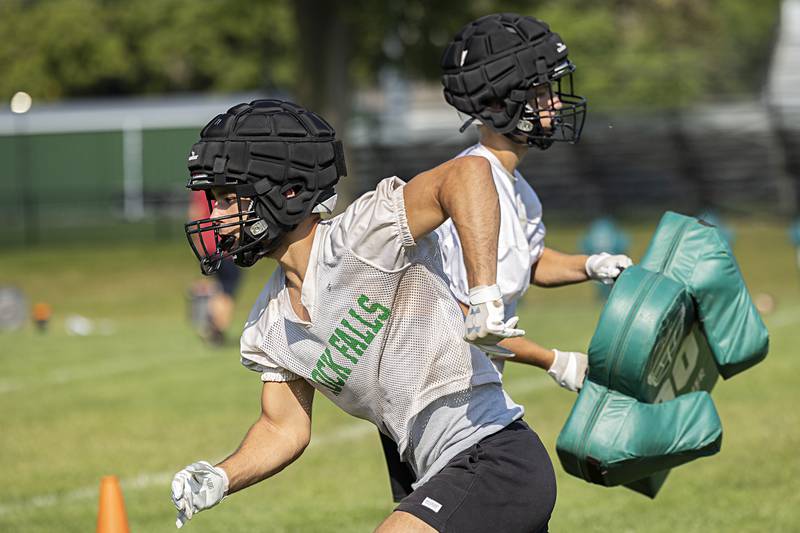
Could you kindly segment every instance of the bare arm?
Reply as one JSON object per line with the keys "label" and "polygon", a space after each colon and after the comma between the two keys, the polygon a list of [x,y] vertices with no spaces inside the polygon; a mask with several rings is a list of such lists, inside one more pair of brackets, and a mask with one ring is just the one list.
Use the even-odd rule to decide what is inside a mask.
{"label": "bare arm", "polygon": [[279,472],[300,456],[310,441],[311,429],[311,412],[314,390],[305,380],[295,380],[288,382],[267,382],[263,384],[261,402],[262,412],[248,432],[237,450],[217,466],[224,470],[229,480],[229,494],[259,482]]}
{"label": "bare arm", "polygon": [[543,287],[555,287],[582,282],[589,279],[585,267],[588,256],[584,255],[568,255],[546,247],[538,262],[533,265],[530,280],[532,284]]}
{"label": "bare arm", "polygon": [[404,187],[404,199],[409,228],[414,239],[428,234],[448,219],[452,219],[461,241],[469,287],[496,284],[497,247],[500,219],[499,203],[489,163],[485,158],[468,156],[454,159],[416,176]]}
{"label": "bare arm", "polygon": [[555,356],[553,351],[545,348],[531,340],[525,337],[516,337],[514,338],[505,339],[499,343],[500,346],[509,350],[514,353],[514,357],[509,360],[511,361],[532,365],[547,371],[552,366]]}

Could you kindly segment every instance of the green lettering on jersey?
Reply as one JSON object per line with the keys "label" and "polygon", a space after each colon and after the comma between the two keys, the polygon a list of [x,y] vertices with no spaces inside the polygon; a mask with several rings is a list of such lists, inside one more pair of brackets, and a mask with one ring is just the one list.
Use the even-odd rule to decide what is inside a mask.
{"label": "green lettering on jersey", "polygon": [[331,353],[329,348],[326,348],[323,354],[320,356],[319,361],[329,368],[341,379],[346,380],[349,376],[352,370],[344,366],[340,365],[333,360]]}
{"label": "green lettering on jersey", "polygon": [[[359,322],[370,329],[372,333],[376,333],[382,328],[383,324],[380,320],[377,320],[373,323],[368,321],[356,313],[355,309],[350,309],[349,314]],[[343,319],[343,324],[345,321]],[[369,335],[369,331],[367,334]]]}
{"label": "green lettering on jersey", "polygon": [[[358,330],[345,319],[342,319],[341,324],[348,330],[361,340],[364,344],[369,345],[374,338],[374,333],[370,331],[362,332]],[[351,308],[350,313],[354,312]]]}
{"label": "green lettering on jersey", "polygon": [[[367,296],[361,294],[356,302],[364,314],[378,316],[366,318],[360,315],[352,308],[347,313],[369,329],[363,333],[356,329],[346,318],[340,321],[341,328],[337,327],[328,342],[330,347],[326,347],[323,353],[318,359],[310,377],[315,382],[331,391],[335,395],[339,395],[353,370],[344,363],[340,364],[332,359],[331,346],[354,366],[358,363],[359,359],[364,353],[375,338],[376,334],[381,330],[391,313],[390,309],[376,302],[371,302]],[[327,375],[326,368],[333,373],[334,377]],[[352,332],[353,336],[344,331]]]}
{"label": "green lettering on jersey", "polygon": [[347,346],[351,349],[360,357],[364,352],[368,345],[353,337],[352,337],[339,328],[335,328],[335,335],[344,341]]}
{"label": "green lettering on jersey", "polygon": [[324,370],[324,361],[318,360],[316,364],[316,368],[311,372],[311,379],[316,382],[324,386],[336,394],[340,393],[346,380],[342,378],[333,379],[326,374]]}
{"label": "green lettering on jersey", "polygon": [[382,321],[386,319],[391,313],[390,309],[376,302],[370,304],[366,303],[369,302],[369,298],[365,295],[361,295],[357,300],[358,304],[362,309],[368,313],[372,314],[378,312],[380,313],[377,318],[377,319]]}
{"label": "green lettering on jersey", "polygon": [[320,385],[321,385],[328,389],[337,396],[341,391],[342,387],[331,384],[327,382],[320,376],[320,372],[316,369],[311,372],[311,379]]}
{"label": "green lettering on jersey", "polygon": [[342,340],[334,334],[329,339],[329,344],[338,351],[347,359],[354,364],[358,363],[358,359],[349,353],[347,346],[341,344]]}

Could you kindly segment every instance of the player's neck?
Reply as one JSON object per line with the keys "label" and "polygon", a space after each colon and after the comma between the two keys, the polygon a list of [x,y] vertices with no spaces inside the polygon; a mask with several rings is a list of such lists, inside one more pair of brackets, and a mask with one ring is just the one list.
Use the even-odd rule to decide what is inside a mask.
{"label": "player's neck", "polygon": [[513,142],[505,136],[495,132],[484,126],[479,127],[480,135],[480,143],[496,156],[506,170],[512,175],[528,150],[528,146]]}
{"label": "player's neck", "polygon": [[285,273],[287,286],[299,289],[302,285],[307,269],[316,231],[321,218],[317,215],[313,215],[302,222],[293,230],[286,234],[283,244],[270,255],[279,262]]}

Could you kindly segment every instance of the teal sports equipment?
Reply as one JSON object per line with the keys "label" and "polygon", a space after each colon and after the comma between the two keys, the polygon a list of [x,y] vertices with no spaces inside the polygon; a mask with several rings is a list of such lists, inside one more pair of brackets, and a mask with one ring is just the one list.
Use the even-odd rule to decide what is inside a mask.
{"label": "teal sports equipment", "polygon": [[588,351],[589,375],[556,443],[559,459],[568,473],[603,486],[622,485],[654,498],[671,468],[720,451],[723,427],[709,393],[721,375],[726,380],[763,360],[768,350],[768,332],[752,301],[727,241],[717,228],[702,220],[670,212],[665,213],[640,264],[626,269],[618,278],[602,312]]}

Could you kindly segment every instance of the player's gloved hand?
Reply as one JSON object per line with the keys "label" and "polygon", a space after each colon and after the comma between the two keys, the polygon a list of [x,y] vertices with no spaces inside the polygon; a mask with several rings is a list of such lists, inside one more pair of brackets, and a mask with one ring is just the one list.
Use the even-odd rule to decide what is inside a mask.
{"label": "player's gloved hand", "polygon": [[585,270],[590,279],[599,281],[606,285],[611,285],[624,269],[632,265],[633,261],[627,255],[611,255],[604,252],[602,253],[589,256],[585,264]]}
{"label": "player's gloved hand", "polygon": [[180,528],[198,512],[215,506],[226,496],[229,485],[229,480],[224,470],[215,467],[205,461],[199,461],[188,466],[174,476],[171,487],[172,491],[172,500],[178,511],[175,527]]}
{"label": "player's gloved hand", "polygon": [[477,286],[469,290],[469,300],[470,306],[465,321],[465,340],[475,345],[483,351],[493,355],[508,357],[514,354],[496,344],[504,339],[525,335],[524,330],[514,329],[520,317],[513,317],[507,321],[504,320],[504,305],[499,287],[495,285],[489,286]]}
{"label": "player's gloved hand", "polygon": [[581,389],[588,370],[588,356],[579,352],[564,352],[553,349],[555,356],[554,361],[547,372],[560,386],[569,390],[577,392]]}

